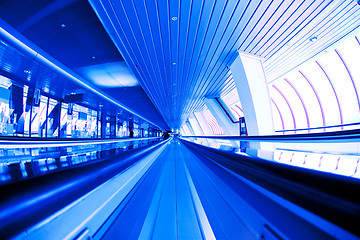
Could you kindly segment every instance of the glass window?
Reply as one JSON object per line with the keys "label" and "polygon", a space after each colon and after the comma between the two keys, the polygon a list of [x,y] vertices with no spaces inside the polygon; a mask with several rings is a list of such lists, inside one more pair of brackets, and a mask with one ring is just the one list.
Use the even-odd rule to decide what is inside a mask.
{"label": "glass window", "polygon": [[116,135],[118,138],[129,137],[129,135],[128,122],[126,121],[120,121],[120,119],[117,125],[117,133]]}
{"label": "glass window", "polygon": [[338,55],[335,51],[331,51],[321,57],[320,57],[319,61],[325,71],[328,75],[334,87],[337,94],[341,109],[344,124],[349,123],[357,122],[360,120],[359,107],[357,98],[354,87],[352,83],[348,73],[346,69]]}
{"label": "glass window", "polygon": [[[299,95],[306,110],[309,121],[310,128],[321,128],[310,132],[323,131],[336,131],[346,129],[354,129],[354,126],[332,127],[337,125],[359,123],[360,121],[359,99],[360,91],[360,71],[358,71],[358,67],[360,60],[360,45],[358,39],[354,36],[346,39],[334,46],[332,50],[328,50],[315,58],[305,63],[269,84],[270,95],[278,107],[284,121],[285,129],[289,128],[289,121],[290,117],[288,109],[278,93],[272,89],[271,85],[275,85],[280,90],[287,100],[292,109],[298,128],[304,125],[304,113],[298,100],[296,100],[296,95]],[[276,129],[279,129],[279,115],[274,114],[274,118]],[[297,93],[284,83],[285,77],[297,91]],[[323,126],[330,126],[331,128],[322,129]]]}
{"label": "glass window", "polygon": [[39,101],[34,103],[32,107],[32,115],[30,123],[31,123],[31,137],[45,137],[46,135],[46,123],[47,109],[48,97],[41,95]]}
{"label": "glass window", "polygon": [[207,109],[203,111],[203,114],[212,131],[214,135],[224,135],[224,133],[222,129],[216,120],[208,109]]}
{"label": "glass window", "polygon": [[236,88],[234,88],[234,89],[224,96],[221,96],[221,98],[225,104],[226,104],[233,114],[237,119],[245,116],[243,112],[241,103],[239,99],[238,93]]}
{"label": "glass window", "polygon": [[134,135],[132,136],[136,137],[140,137],[141,136],[141,132],[138,124],[136,123],[134,123],[133,126],[134,126],[133,131],[134,131]]}
{"label": "glass window", "polygon": [[59,133],[59,116],[60,106],[57,100],[51,99],[50,97],[47,113],[48,111],[47,124],[47,133],[46,131],[47,136],[45,137],[58,137]]}
{"label": "glass window", "polygon": [[284,130],[283,124],[283,120],[282,119],[279,111],[275,105],[273,101],[271,102],[272,107],[272,111],[274,120],[274,129],[275,131]]}
{"label": "glass window", "polygon": [[[354,37],[349,39],[339,46],[337,50],[338,50],[342,57],[351,75],[358,94],[360,94],[360,73],[359,69],[360,57],[360,45],[356,38]],[[354,121],[359,122],[360,120],[360,114],[358,110],[357,112],[353,113]]]}
{"label": "glass window", "polygon": [[2,76],[0,76],[0,135],[12,135],[13,133],[12,128],[11,130],[9,126],[10,124],[10,119],[11,111],[9,106],[10,100],[11,92],[10,88],[12,84],[11,80]]}
{"label": "glass window", "polygon": [[270,86],[269,91],[271,97],[278,107],[281,113],[284,124],[284,129],[287,130],[291,130],[295,128],[293,118],[290,109],[285,100],[279,92],[272,87],[271,88]]}
{"label": "glass window", "polygon": [[31,105],[32,103],[31,98],[28,99],[29,86],[24,86],[23,93],[23,104],[24,122],[24,136],[29,136],[30,126]]}
{"label": "glass window", "polygon": [[97,136],[97,111],[90,109],[88,109],[87,121],[87,125],[86,130],[88,133],[88,137],[92,138],[96,138]]}
{"label": "glass window", "polygon": [[304,65],[301,70],[313,86],[320,100],[325,120],[325,126],[329,126],[341,124],[341,119],[340,115],[338,102],[334,91],[328,79],[323,71],[320,67],[316,62],[311,62],[311,63]]}
{"label": "glass window", "polygon": [[296,127],[297,129],[301,129],[308,128],[307,121],[307,114],[305,111],[301,101],[296,92],[291,86],[290,84],[283,79],[281,81],[277,81],[275,85],[284,96],[290,105],[294,115],[296,123]]}
{"label": "glass window", "polygon": [[101,138],[102,136],[102,125],[101,121],[102,121],[101,119],[102,113],[103,112],[99,111],[97,117],[97,134],[98,138]]}
{"label": "glass window", "polygon": [[191,132],[186,124],[184,124],[183,127],[183,131],[182,135],[187,136],[191,136],[192,135]]}
{"label": "glass window", "polygon": [[202,136],[204,135],[202,130],[195,117],[191,117],[190,119],[189,117],[189,121],[193,129],[194,130],[196,135],[198,136]]}
{"label": "glass window", "polygon": [[298,71],[293,71],[285,76],[285,77],[294,87],[297,91],[301,98],[304,104],[307,111],[310,125],[310,127],[322,127],[323,125],[323,119],[322,112],[319,101],[316,94],[317,93],[316,89],[312,88],[311,82],[309,83],[305,77]]}
{"label": "glass window", "polygon": [[[75,104],[70,103],[70,104],[63,103],[61,111],[61,135],[65,137],[80,138],[94,138],[98,137],[97,132],[98,127],[97,122],[97,111]],[[110,125],[110,122],[107,123]]]}

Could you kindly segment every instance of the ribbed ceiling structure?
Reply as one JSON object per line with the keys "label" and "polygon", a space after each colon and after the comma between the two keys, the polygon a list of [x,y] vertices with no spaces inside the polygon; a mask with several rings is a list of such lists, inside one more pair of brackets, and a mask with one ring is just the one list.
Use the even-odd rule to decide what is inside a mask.
{"label": "ribbed ceiling structure", "polygon": [[[138,79],[143,88],[160,112],[170,127],[178,128],[190,113],[203,108],[203,99],[207,96],[218,96],[234,87],[231,74],[228,67],[236,58],[238,50],[263,57],[265,62],[265,68],[274,78],[296,66],[321,50],[328,44],[337,40],[342,36],[359,25],[359,20],[354,17],[359,9],[355,1],[306,0],[302,1],[286,0],[282,1],[268,0],[261,1],[247,0],[242,1],[232,0],[183,0],[179,1],[167,0],[147,0],[141,1],[119,0],[90,0],[90,3],[110,36],[124,58]],[[313,24],[328,16],[328,31],[323,23],[321,36],[330,35],[334,37],[325,42],[321,41],[307,53],[307,44],[312,33],[307,31],[320,27]],[[281,61],[282,53],[291,58],[291,64]],[[338,22],[346,22],[343,26],[335,27]]]}

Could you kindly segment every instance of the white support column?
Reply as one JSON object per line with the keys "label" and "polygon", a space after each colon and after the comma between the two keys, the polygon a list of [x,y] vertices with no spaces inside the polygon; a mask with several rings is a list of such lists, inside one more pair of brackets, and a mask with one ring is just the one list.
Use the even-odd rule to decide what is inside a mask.
{"label": "white support column", "polygon": [[[240,135],[240,131],[239,124],[237,123],[233,123],[229,117],[225,112],[216,99],[210,98],[205,98],[204,101],[209,110],[220,126],[225,134],[226,135],[231,136],[238,136]],[[239,143],[234,142],[229,143],[234,147],[237,148],[239,147]]]}
{"label": "white support column", "polygon": [[213,134],[213,133],[203,114],[202,112],[194,112],[194,115],[198,122],[206,137],[207,136],[212,136]]}
{"label": "white support column", "polygon": [[186,134],[183,128],[184,127],[180,127],[180,134],[183,136],[187,135]]}
{"label": "white support column", "polygon": [[187,120],[185,123],[191,135],[194,136],[196,135],[189,121]]}
{"label": "white support column", "polygon": [[195,116],[193,115],[195,114],[190,114],[189,118],[188,119],[192,127],[192,128],[197,136],[203,136],[204,134],[202,129]]}
{"label": "white support column", "polygon": [[230,67],[236,86],[243,109],[248,133],[250,136],[257,135],[268,135],[274,133],[273,120],[271,107],[269,93],[265,76],[261,59],[255,56],[249,55],[250,54],[239,53],[239,55]]}
{"label": "white support column", "polygon": [[210,98],[206,98],[204,101],[207,107],[214,117],[219,124],[225,134],[226,135],[231,136],[238,136],[240,135],[240,131],[239,124],[237,123],[233,123],[219,104],[216,99]]}
{"label": "white support column", "polygon": [[182,130],[183,128],[183,134],[181,135],[186,136],[190,136],[191,135],[186,125],[187,124],[183,125]]}

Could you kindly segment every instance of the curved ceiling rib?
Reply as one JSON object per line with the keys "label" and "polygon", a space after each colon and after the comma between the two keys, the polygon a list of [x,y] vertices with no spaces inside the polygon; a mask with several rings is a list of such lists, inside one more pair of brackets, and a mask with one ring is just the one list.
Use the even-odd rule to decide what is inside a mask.
{"label": "curved ceiling rib", "polygon": [[336,99],[337,103],[340,116],[340,122],[342,126],[343,123],[343,117],[342,110],[340,104],[338,95],[335,89],[331,80],[325,70],[322,66],[318,61],[315,61],[315,62],[321,70],[326,77],[326,78],[328,81],[332,89]]}
{"label": "curved ceiling rib", "polygon": [[[292,109],[291,105],[288,100],[282,92],[274,85],[271,86],[282,96],[282,97],[285,101],[290,111],[292,117],[293,123],[293,128],[294,126],[293,130],[294,129],[298,128],[296,126],[296,121],[293,109]],[[295,132],[296,134],[296,131]]]}
{"label": "curved ceiling rib", "polygon": [[354,89],[353,89],[356,95],[358,106],[360,111],[360,103],[359,94],[355,85],[355,83],[351,73],[345,61],[337,49],[335,49],[335,52],[340,59],[348,74],[351,81],[351,83]]}
{"label": "curved ceiling rib", "polygon": [[277,112],[279,115],[281,121],[282,129],[280,130],[285,130],[284,122],[282,114],[278,106],[274,100],[273,99],[272,97],[271,100],[271,101],[275,107],[277,111]]}
{"label": "curved ceiling rib", "polygon": [[322,121],[323,126],[326,126],[324,110],[319,96],[315,88],[311,82],[305,74],[300,70],[299,71],[299,72],[303,78],[304,78],[311,88],[314,93],[318,103],[321,111]]}
{"label": "curved ceiling rib", "polygon": [[307,124],[307,128],[310,128],[310,124],[308,112],[306,107],[304,101],[299,92],[295,87],[289,80],[285,78],[285,82],[287,82],[290,87],[294,90],[301,103],[305,113]]}

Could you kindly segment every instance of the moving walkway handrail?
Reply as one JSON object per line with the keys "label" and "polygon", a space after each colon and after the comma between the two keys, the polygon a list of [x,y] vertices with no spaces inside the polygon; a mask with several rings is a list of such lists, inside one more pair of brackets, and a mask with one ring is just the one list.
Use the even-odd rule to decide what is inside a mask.
{"label": "moving walkway handrail", "polygon": [[3,148],[9,149],[10,148],[28,148],[51,147],[57,147],[76,146],[94,144],[101,144],[118,143],[123,142],[140,141],[147,140],[158,139],[161,137],[156,137],[134,138],[122,138],[100,139],[80,139],[82,138],[75,139],[71,139],[45,138],[47,139],[41,138],[38,139],[34,138],[23,139],[19,138],[6,138],[0,137],[0,149]]}
{"label": "moving walkway handrail", "polygon": [[23,181],[7,184],[0,187],[0,239],[7,239],[21,232],[64,207],[83,195],[90,191],[124,170],[144,157],[162,146],[167,140],[148,147],[136,149],[122,154],[121,155],[108,158],[103,161],[99,161],[74,168],[66,169]]}
{"label": "moving walkway handrail", "polygon": [[358,224],[360,221],[360,195],[357,193],[360,188],[360,180],[338,175],[276,163],[252,157],[237,154],[219,149],[208,147],[182,139],[181,140],[194,154],[204,158],[209,159],[218,164],[262,187],[284,198],[297,205],[306,209],[360,237],[360,231]]}
{"label": "moving walkway handrail", "polygon": [[222,136],[224,135],[218,136],[182,136],[182,138],[202,138],[222,140],[247,141],[252,141],[275,142],[280,141],[293,142],[309,142],[313,141],[324,142],[360,142],[360,130],[356,129],[357,130],[338,131],[334,132],[318,133],[296,134],[282,135],[271,135],[249,136]]}

